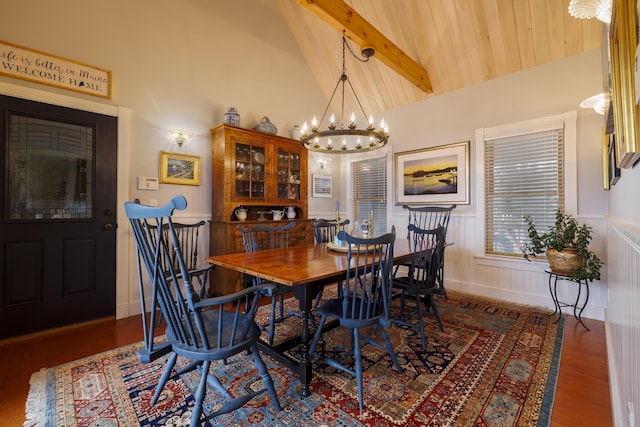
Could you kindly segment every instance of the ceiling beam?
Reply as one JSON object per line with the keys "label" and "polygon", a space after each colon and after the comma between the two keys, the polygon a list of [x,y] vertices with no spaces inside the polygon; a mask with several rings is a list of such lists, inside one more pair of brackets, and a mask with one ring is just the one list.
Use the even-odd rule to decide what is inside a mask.
{"label": "ceiling beam", "polygon": [[375,52],[375,57],[413,84],[426,93],[431,94],[433,90],[426,70],[391,41],[347,4],[342,1],[332,0],[296,0],[300,5],[311,11],[340,32],[345,31],[346,35],[362,48],[373,48]]}

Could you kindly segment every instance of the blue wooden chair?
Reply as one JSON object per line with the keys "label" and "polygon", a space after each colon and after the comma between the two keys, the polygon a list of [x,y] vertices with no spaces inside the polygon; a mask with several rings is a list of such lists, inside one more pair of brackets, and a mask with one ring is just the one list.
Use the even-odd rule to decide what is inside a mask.
{"label": "blue wooden chair", "polygon": [[[197,280],[199,297],[204,298],[207,294],[207,289],[209,273],[214,267],[212,264],[204,263],[199,263],[198,252],[200,229],[206,224],[204,220],[194,223],[183,223],[173,222],[174,228],[183,259],[184,259],[192,284],[195,284],[193,279]],[[169,270],[166,266],[167,262],[173,264],[174,270],[179,268],[176,256],[177,251],[169,250],[169,259],[163,260],[164,270],[170,278]],[[171,240],[167,238],[169,229],[167,224],[162,225],[162,233],[171,248],[172,243]],[[149,232],[157,234],[159,227],[150,225]]]}
{"label": "blue wooden chair", "polygon": [[[135,203],[125,203],[125,211],[130,221],[137,248],[139,274],[145,274],[151,285],[152,308],[158,307],[167,323],[166,340],[170,347],[170,355],[153,397],[152,404],[156,403],[164,387],[169,380],[196,369],[200,370],[200,381],[196,392],[190,425],[194,427],[208,420],[237,409],[267,390],[276,409],[281,410],[272,379],[258,351],[257,344],[261,332],[254,319],[262,293],[269,293],[269,285],[255,286],[226,296],[211,298],[201,298],[195,290],[181,251],[172,217],[174,209],[184,210],[188,204],[183,196],[177,196],[162,207],[143,206]],[[262,378],[263,388],[235,397],[228,392],[217,377],[208,371],[212,361],[221,361],[238,354],[251,356]],[[226,399],[213,413],[203,416],[203,402],[208,384]],[[186,367],[176,372],[174,370],[179,355],[193,361]],[[167,233],[149,233],[150,225],[167,228]],[[171,263],[163,264],[163,259],[170,259],[174,255],[178,266]],[[179,287],[170,285],[179,281],[184,283]],[[244,309],[248,300],[249,310]]]}
{"label": "blue wooden chair", "polygon": [[345,229],[344,227],[350,223],[349,218],[339,223],[335,220],[320,219],[316,219],[312,224],[312,228],[314,232],[314,240],[316,244],[322,243],[333,242],[336,235],[340,231]]}
{"label": "blue wooden chair", "polygon": [[[444,237],[445,231],[444,227],[428,230],[421,229],[411,223],[408,227],[411,238],[412,256],[406,276],[396,274],[393,279],[392,288],[401,294],[401,304],[399,316],[393,318],[394,322],[403,325],[417,327],[420,331],[423,349],[426,350],[426,340],[422,306],[423,302],[427,310],[432,312],[438,323],[440,330],[444,332],[443,325],[433,295],[441,294],[445,291],[440,287],[438,282],[441,265],[441,259],[444,254]],[[405,297],[413,298],[415,302],[415,309],[411,315],[405,317]],[[414,314],[417,318],[417,324],[407,321]]]}
{"label": "blue wooden chair", "polygon": [[[444,227],[444,234],[443,238],[446,243],[447,232],[452,210],[456,208],[455,204],[448,206],[422,206],[418,207],[403,205],[403,209],[408,210],[409,218],[408,224],[412,224],[419,229],[428,230],[435,229],[439,227]],[[444,286],[444,254],[443,252],[438,268],[437,275],[438,273],[437,282],[442,292],[446,297],[446,292]],[[408,229],[407,239],[411,239],[411,233]],[[403,265],[408,266],[408,264]]]}
{"label": "blue wooden chair", "polygon": [[[316,244],[334,242],[335,236],[340,231],[345,230],[345,226],[351,223],[349,219],[339,222],[335,220],[317,219],[312,224],[312,228],[314,232],[314,240]],[[319,290],[314,307],[316,311],[322,298],[324,287]]]}
{"label": "blue wooden chair", "polygon": [[[322,316],[310,346],[309,354],[319,358],[335,369],[348,373],[356,377],[359,403],[359,409],[363,410],[363,372],[361,347],[369,343],[388,352],[398,372],[403,372],[386,330],[391,324],[390,317],[391,285],[395,236],[395,230],[379,237],[362,239],[351,236],[344,231],[338,232],[338,239],[346,241],[349,247],[347,254],[348,265],[353,267],[347,271],[345,279],[341,283],[342,288],[338,298],[322,302],[316,311]],[[333,318],[349,331],[352,345],[350,349],[345,349],[347,355],[353,355],[354,367],[352,368],[341,362],[342,358],[332,358],[315,351],[323,332],[323,328],[328,318]],[[366,335],[360,329],[373,326],[371,336]],[[379,330],[383,343],[373,337]]]}
{"label": "blue wooden chair", "polygon": [[[245,251],[249,253],[261,250],[284,248],[288,247],[289,243],[289,230],[295,227],[295,222],[290,222],[282,225],[258,224],[251,227],[237,226],[238,230],[241,232]],[[272,303],[268,333],[268,340],[270,345],[273,346],[275,334],[275,325],[283,320],[285,315],[284,304],[284,294],[290,291],[290,288],[274,283],[269,282],[273,287],[273,291],[271,295]],[[253,286],[265,283],[265,281],[256,277],[245,277],[245,286]],[[300,313],[294,312],[287,312],[287,314],[300,315]]]}

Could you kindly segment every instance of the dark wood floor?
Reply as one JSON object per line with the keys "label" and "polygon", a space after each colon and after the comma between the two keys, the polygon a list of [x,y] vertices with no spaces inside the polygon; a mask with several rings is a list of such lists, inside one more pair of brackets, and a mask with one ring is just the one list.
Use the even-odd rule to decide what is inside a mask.
{"label": "dark wood floor", "polygon": [[[27,339],[0,342],[0,426],[22,427],[24,420],[24,409],[29,387],[29,379],[32,373],[44,367],[50,367],[141,340],[140,318],[137,316],[119,320],[108,320],[31,337]],[[610,403],[605,341],[604,323],[588,319],[584,320],[592,331],[586,331],[571,317],[567,317],[560,369],[551,423],[551,427],[612,426],[612,416]]]}

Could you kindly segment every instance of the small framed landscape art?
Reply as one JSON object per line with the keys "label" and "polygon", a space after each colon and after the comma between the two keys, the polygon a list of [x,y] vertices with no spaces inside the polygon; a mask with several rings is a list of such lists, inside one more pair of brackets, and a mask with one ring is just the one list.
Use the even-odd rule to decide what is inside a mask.
{"label": "small framed landscape art", "polygon": [[314,174],[312,177],[312,197],[317,198],[332,198],[332,177],[328,175],[320,175]]}
{"label": "small framed landscape art", "polygon": [[160,183],[199,186],[200,164],[200,158],[197,156],[186,155],[161,151],[160,162]]}
{"label": "small framed landscape art", "polygon": [[615,134],[605,134],[603,131],[603,164],[604,186],[604,190],[608,190],[620,180],[621,171],[617,163],[616,148]]}
{"label": "small framed landscape art", "polygon": [[469,141],[398,153],[395,154],[395,171],[396,205],[437,204],[469,204]]}

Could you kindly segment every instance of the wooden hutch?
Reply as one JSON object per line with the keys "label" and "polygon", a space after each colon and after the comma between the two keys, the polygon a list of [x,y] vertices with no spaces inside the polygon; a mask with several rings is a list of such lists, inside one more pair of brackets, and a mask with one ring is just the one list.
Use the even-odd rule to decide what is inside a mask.
{"label": "wooden hutch", "polygon": [[[272,223],[283,224],[294,220],[297,224],[290,232],[289,237],[290,245],[313,243],[313,232],[308,214],[307,152],[298,141],[226,124],[222,124],[212,129],[212,220],[210,230],[210,254],[215,255],[239,252],[244,251],[241,234],[236,228],[240,223],[247,227],[260,223]],[[217,266],[212,272],[209,292],[221,295],[230,293],[241,288],[240,274]],[[288,219],[286,213],[280,221],[273,221],[272,210],[285,210],[289,207],[293,207],[296,213],[295,219]],[[247,210],[247,218],[243,222],[237,219],[235,212],[239,207]]]}

